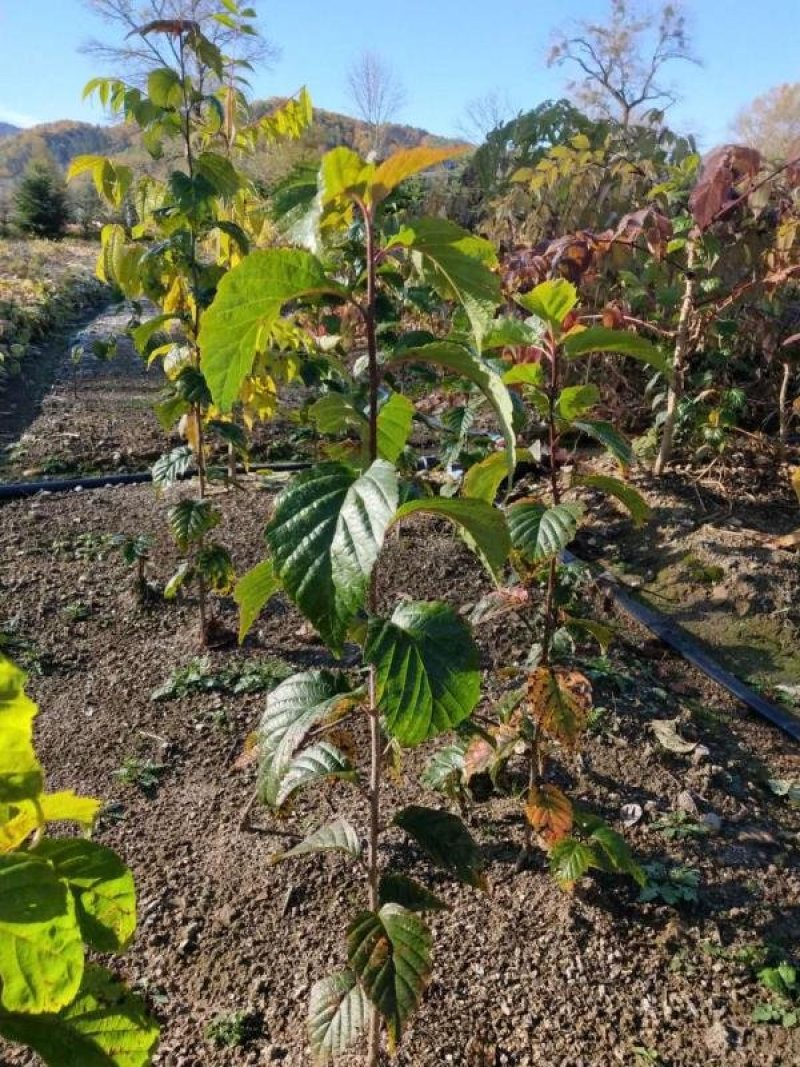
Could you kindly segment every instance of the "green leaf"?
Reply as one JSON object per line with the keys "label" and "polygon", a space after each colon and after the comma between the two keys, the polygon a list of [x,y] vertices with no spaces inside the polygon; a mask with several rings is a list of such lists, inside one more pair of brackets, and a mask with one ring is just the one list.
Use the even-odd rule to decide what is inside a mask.
{"label": "green leaf", "polygon": [[338,655],[349,624],[363,604],[371,573],[397,505],[398,487],[396,469],[382,460],[376,460],[360,478],[351,468],[339,463],[324,463],[296,477],[278,499],[273,519],[267,527],[266,536],[274,557],[276,570],[287,593],[316,628],[328,646]]}
{"label": "green leaf", "polygon": [[597,862],[597,866],[609,873],[626,874],[632,877],[640,887],[646,884],[646,875],[634,858],[626,841],[619,833],[598,819],[598,824],[592,831],[589,837],[590,844],[594,845]]}
{"label": "green leaf", "polygon": [[33,854],[49,861],[60,878],[67,882],[76,900],[78,921],[85,941],[100,952],[121,952],[128,946],[136,927],[136,893],[132,874],[115,852],[108,848],[85,838],[47,839],[40,842]]}
{"label": "green leaf", "polygon": [[161,490],[174,484],[178,478],[189,470],[193,461],[193,453],[190,446],[180,446],[159,457],[152,467],[152,479],[155,486]]}
{"label": "green leaf", "polygon": [[391,463],[396,463],[406,446],[411,430],[414,411],[414,404],[406,397],[399,393],[393,393],[378,413],[377,424],[378,439],[377,444],[379,456]]}
{"label": "green leaf", "polygon": [[631,467],[634,462],[634,456],[629,442],[610,423],[601,421],[573,421],[573,429],[585,434],[596,440],[619,462],[622,467]]}
{"label": "green leaf", "polygon": [[564,342],[564,352],[570,359],[593,353],[608,352],[630,356],[646,364],[663,373],[667,373],[668,367],[663,352],[649,341],[634,333],[622,330],[615,330],[600,326],[595,326],[569,335]]}
{"label": "green leaf", "polygon": [[202,369],[215,403],[223,411],[229,411],[238,397],[241,386],[252,369],[256,353],[264,348],[272,327],[280,318],[283,306],[289,301],[326,294],[344,296],[341,286],[328,277],[322,264],[311,253],[296,249],[269,249],[252,252],[237,266],[223,276],[213,302],[203,316],[199,339]]}
{"label": "green leaf", "polygon": [[205,178],[221,198],[230,199],[242,186],[242,179],[229,159],[216,153],[210,152],[203,152],[194,159],[195,173]]}
{"label": "green leaf", "polygon": [[333,744],[323,741],[304,749],[291,763],[282,777],[274,805],[279,808],[284,804],[294,792],[305,787],[314,782],[332,778],[354,782],[358,780],[358,774],[350,761]]}
{"label": "green leaf", "polygon": [[513,473],[516,462],[516,440],[513,425],[514,410],[511,398],[499,375],[484,360],[469,349],[454,342],[437,342],[416,347],[404,349],[385,364],[385,369],[391,369],[400,362],[409,360],[430,362],[448,369],[470,380],[480,388],[493,408],[506,443],[506,456],[509,474]]}
{"label": "green leaf", "polygon": [[371,1008],[368,1001],[352,972],[347,970],[322,979],[314,984],[311,991],[307,1026],[312,1051],[317,1062],[325,1063],[351,1046],[365,1029],[369,1020]]}
{"label": "green leaf", "polygon": [[356,916],[348,930],[348,961],[368,998],[386,1021],[391,1050],[400,1040],[405,1023],[417,1006],[430,976],[432,939],[429,931],[419,916],[396,904],[386,904],[377,912],[365,911]]}
{"label": "green leaf", "polygon": [[37,713],[36,705],[24,694],[25,675],[9,660],[0,654],[0,804],[35,798],[43,791],[43,772],[35,754],[32,737],[33,721]]}
{"label": "green leaf", "polygon": [[412,515],[422,513],[445,518],[457,526],[466,543],[478,555],[494,578],[498,577],[510,552],[511,542],[506,520],[502,511],[483,500],[472,498],[455,498],[431,497],[408,501],[397,510],[394,521],[399,522]]}
{"label": "green leaf", "polygon": [[378,893],[380,905],[391,903],[398,904],[410,911],[420,912],[449,910],[449,906],[439,898],[413,879],[404,875],[388,873],[381,876]]}
{"label": "green leaf", "polygon": [[[463,486],[463,492],[465,497],[481,500],[489,504],[493,504],[503,480],[508,477],[508,467],[505,452],[493,452],[486,458],[470,467],[465,476]],[[520,452],[518,459],[524,458]]]}
{"label": "green leaf", "polygon": [[528,293],[515,296],[516,302],[559,331],[565,318],[574,308],[579,300],[576,287],[564,279],[553,279],[541,283]]}
{"label": "green leaf", "polygon": [[298,845],[275,857],[275,861],[295,857],[321,852],[342,852],[357,860],[361,854],[361,843],[356,831],[350,823],[340,818],[327,823],[310,835]]}
{"label": "green leaf", "polygon": [[466,745],[459,740],[445,746],[433,754],[427,765],[420,775],[421,784],[431,789],[441,792],[450,793],[455,785],[461,783],[465,766],[465,759]]}
{"label": "green leaf", "polygon": [[405,808],[396,814],[393,822],[411,836],[435,865],[450,873],[459,880],[476,888],[486,890],[486,879],[482,869],[482,861],[479,848],[461,819],[448,811],[413,805]]}
{"label": "green leaf", "polygon": [[578,523],[583,513],[583,507],[579,504],[560,504],[549,507],[537,500],[522,500],[510,506],[507,515],[511,539],[514,549],[531,562],[549,559],[559,554],[575,537]]}
{"label": "green leaf", "polygon": [[235,579],[235,573],[231,556],[226,547],[214,542],[203,546],[197,553],[194,562],[196,571],[205,581],[209,589],[221,595],[225,595],[232,589]]}
{"label": "green leaf", "polygon": [[[509,347],[527,347],[537,345],[541,342],[540,332],[534,329],[528,324],[516,318],[505,317],[493,320],[490,329],[483,339],[482,350],[484,352]],[[532,364],[518,364],[518,366],[532,366]]]}
{"label": "green leaf", "polygon": [[501,301],[500,278],[490,269],[497,265],[496,251],[491,243],[472,234],[446,219],[429,218],[416,220],[391,239],[390,250],[398,246],[408,248],[426,283],[436,290],[442,298],[460,301],[467,314],[479,349],[493,319],[495,310]]}
{"label": "green leaf", "polygon": [[233,594],[234,599],[239,607],[240,617],[238,641],[241,644],[252,626],[271,597],[281,589],[281,582],[275,574],[272,560],[264,560],[242,576],[237,582]]}
{"label": "green leaf", "polygon": [[454,727],[469,717],[480,696],[479,654],[468,626],[448,605],[436,602],[401,602],[389,620],[374,618],[369,621],[364,652],[365,660],[377,667],[377,697],[388,733],[404,745],[412,746]]}
{"label": "green leaf", "polygon": [[163,595],[165,600],[173,600],[177,595],[180,590],[190,579],[193,572],[191,567],[188,561],[182,561],[175,572],[165,585]]}
{"label": "green leaf", "polygon": [[210,501],[202,499],[195,500],[187,499],[181,501],[169,509],[167,517],[172,536],[181,551],[186,551],[190,545],[199,541],[204,535],[217,526],[220,520],[220,514],[212,508]]}
{"label": "green leaf", "polygon": [[147,1014],[143,1001],[128,990],[101,967],[88,966],[78,996],[58,1014],[16,1015],[0,1015],[0,1033],[10,1041],[26,1045],[35,1051],[49,1067],[149,1067],[158,1041],[159,1028]]}
{"label": "green leaf", "polygon": [[294,675],[281,683],[268,695],[265,710],[259,725],[259,737],[261,746],[260,789],[266,803],[276,807],[285,775],[290,769],[295,754],[309,730],[335,712],[339,706],[353,695],[344,676],[327,671],[317,670]]}
{"label": "green leaf", "polygon": [[637,528],[644,525],[650,517],[650,508],[643,496],[634,488],[621,480],[609,476],[599,475],[588,475],[572,478],[572,486],[579,486],[597,490],[613,497],[619,501],[630,514]]}
{"label": "green leaf", "polygon": [[536,387],[542,386],[544,379],[544,371],[542,363],[519,363],[514,365],[503,374],[502,381],[507,385],[515,384]]}
{"label": "green leaf", "polygon": [[309,415],[316,424],[320,433],[329,434],[334,434],[342,432],[348,429],[356,429],[359,433],[363,432],[368,425],[368,421],[361,411],[357,408],[350,397],[342,393],[336,392],[329,392],[320,397],[309,409]]}
{"label": "green leaf", "polygon": [[179,74],[170,68],[163,67],[154,69],[149,73],[147,81],[148,94],[153,103],[162,108],[179,108],[183,101],[183,85]]}
{"label": "green leaf", "polygon": [[553,876],[562,888],[569,889],[592,868],[598,866],[597,859],[591,846],[569,836],[561,839],[552,847],[550,854],[550,869]]}
{"label": "green leaf", "polygon": [[600,392],[597,386],[592,384],[565,387],[559,395],[557,402],[557,412],[560,417],[570,422],[575,419],[579,418],[594,407],[600,401]]}
{"label": "green leaf", "polygon": [[59,1011],[75,997],[80,986],[84,964],[84,950],[73,897],[67,885],[47,862],[26,852],[0,855],[0,1003],[7,1011],[33,1013]]}

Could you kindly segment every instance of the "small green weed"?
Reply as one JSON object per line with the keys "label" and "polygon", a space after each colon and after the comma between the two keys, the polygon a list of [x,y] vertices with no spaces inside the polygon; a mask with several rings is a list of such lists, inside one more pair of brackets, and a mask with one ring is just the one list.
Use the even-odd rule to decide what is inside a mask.
{"label": "small green weed", "polygon": [[690,815],[682,811],[677,811],[669,813],[653,823],[652,828],[660,832],[669,840],[677,839],[682,840],[692,837],[708,836],[709,828],[693,819]]}
{"label": "small green weed", "polygon": [[134,786],[144,792],[152,792],[158,785],[162,775],[167,768],[167,764],[158,764],[149,759],[144,759],[135,756],[125,757],[121,766],[114,772],[114,776],[124,784]]}
{"label": "small green weed", "polygon": [[72,537],[56,539],[51,545],[53,553],[63,558],[73,560],[81,560],[102,561],[115,546],[116,538],[113,534],[94,532],[89,531]]}
{"label": "small green weed", "polygon": [[75,622],[84,621],[90,617],[91,613],[91,606],[81,601],[76,601],[67,605],[62,609],[62,613],[66,620],[70,622]]}
{"label": "small green weed", "polygon": [[712,586],[724,579],[725,571],[720,565],[707,564],[690,553],[685,556],[682,562],[689,579],[700,584]]}
{"label": "small green weed", "polygon": [[236,695],[269,691],[292,674],[293,668],[283,660],[270,658],[262,661],[247,661],[213,669],[207,657],[192,659],[187,665],[177,668],[166,682],[151,694],[152,701],[162,701],[182,698],[195,693],[222,692]]}
{"label": "small green weed", "polygon": [[786,961],[777,966],[764,968],[758,972],[759,983],[774,994],[778,998],[756,1006],[751,1017],[754,1022],[778,1023],[786,1029],[795,1028],[800,1022],[800,984],[796,968]]}
{"label": "small green weed", "polygon": [[694,904],[699,900],[699,892],[700,872],[696,869],[685,866],[671,867],[659,862],[642,865],[647,877],[647,883],[640,891],[639,900],[645,902],[660,900],[672,907],[683,903]]}
{"label": "small green weed", "polygon": [[230,1048],[241,1047],[256,1035],[257,1028],[253,1016],[241,1011],[237,1011],[229,1013],[221,1014],[214,1018],[205,1028],[205,1039],[219,1048]]}

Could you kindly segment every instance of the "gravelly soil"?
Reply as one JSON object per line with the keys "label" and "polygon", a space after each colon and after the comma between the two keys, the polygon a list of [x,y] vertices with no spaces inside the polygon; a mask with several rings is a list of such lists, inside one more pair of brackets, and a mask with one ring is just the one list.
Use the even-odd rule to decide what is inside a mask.
{"label": "gravelly soil", "polygon": [[[797,746],[735,705],[640,632],[624,628],[606,666],[594,664],[595,703],[608,709],[579,758],[555,755],[558,779],[619,829],[621,804],[640,803],[645,817],[626,834],[641,859],[668,858],[701,871],[700,904],[679,910],[637,902],[633,885],[605,877],[588,878],[569,896],[552,883],[541,855],[525,871],[514,872],[522,836],[517,800],[491,793],[472,806],[469,817],[486,859],[490,890],[486,895],[452,885],[419,861],[394,831],[385,836],[381,859],[429,879],[453,909],[434,918],[435,964],[431,983],[397,1060],[402,1065],[437,1067],[442,1064],[597,1067],[645,1062],[634,1048],[650,1049],[671,1067],[706,1065],[790,1067],[800,1061],[800,1032],[751,1022],[752,1009],[765,998],[739,949],[775,942],[791,957],[800,936],[800,817],[765,786],[766,777],[800,778]],[[240,830],[241,812],[253,789],[254,771],[233,766],[261,712],[264,695],[201,694],[167,702],[152,702],[151,691],[196,654],[193,604],[138,606],[121,562],[99,535],[137,530],[157,536],[151,578],[164,581],[176,562],[163,526],[164,510],[185,485],[159,500],[147,486],[17,501],[0,508],[0,622],[33,641],[31,691],[42,707],[37,734],[52,786],[93,792],[110,802],[98,836],[121,851],[135,870],[140,900],[140,929],[119,970],[148,995],[163,1024],[159,1067],[310,1063],[303,1027],[309,984],[343,960],[343,926],[365,897],[358,872],[328,857],[271,865],[269,859],[291,836],[319,825],[331,810],[320,792],[299,802],[283,822],[259,810],[251,830]],[[469,553],[436,526],[419,524],[388,545],[380,592],[473,603],[488,585]],[[278,598],[243,647],[210,652],[213,665],[278,656],[297,669],[328,661],[290,605]],[[252,488],[219,497],[225,517],[219,532],[242,571],[256,561],[270,495]],[[526,648],[521,630],[505,620],[478,629],[488,688],[480,714],[489,714],[501,688],[519,675]],[[720,831],[709,836],[669,841],[652,825],[689,791],[700,812],[719,815]],[[658,749],[647,720],[680,715],[684,736],[700,740],[710,751],[699,763]],[[237,1009],[252,1013],[252,1037],[242,1048],[218,1049],[203,1036],[209,1020]],[[387,784],[386,811],[411,800],[438,806],[444,801],[412,784],[424,756],[414,752],[400,781]],[[114,773],[132,755],[164,765],[158,786],[146,794]],[[349,786],[328,791],[329,803],[364,826],[364,805]],[[0,1062],[11,1067],[35,1062],[24,1053],[2,1046]],[[234,605],[224,601],[220,618],[234,628]]]}

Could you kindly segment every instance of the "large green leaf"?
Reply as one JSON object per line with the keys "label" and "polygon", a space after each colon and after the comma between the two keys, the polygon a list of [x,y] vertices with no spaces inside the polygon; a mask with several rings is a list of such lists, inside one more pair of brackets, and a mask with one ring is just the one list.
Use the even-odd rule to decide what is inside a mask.
{"label": "large green leaf", "polygon": [[36,705],[24,694],[25,675],[8,659],[0,655],[0,804],[38,797],[43,788],[43,772],[35,754],[32,737],[33,721],[37,713]]}
{"label": "large green leaf", "polygon": [[514,410],[510,394],[499,376],[489,364],[465,346],[452,342],[444,341],[403,349],[385,365],[389,369],[401,361],[409,360],[430,362],[450,370],[476,384],[488,399],[496,414],[500,428],[506,443],[506,455],[509,474],[513,473],[516,462],[516,439],[513,427]]}
{"label": "large green leaf", "polygon": [[207,533],[216,527],[220,520],[220,514],[213,507],[210,501],[206,499],[184,499],[169,509],[167,517],[172,536],[181,551],[186,551],[191,544],[195,544]]}
{"label": "large green leaf", "polygon": [[650,508],[643,496],[634,488],[626,483],[614,477],[602,475],[584,475],[572,479],[572,486],[579,486],[597,490],[615,498],[625,507],[630,514],[636,526],[640,526],[648,521],[650,514]]}
{"label": "large green leaf", "polygon": [[269,600],[281,587],[280,579],[275,575],[272,560],[264,560],[242,576],[237,582],[233,592],[234,599],[239,606],[240,618],[238,638],[240,645]]}
{"label": "large green leaf", "polygon": [[410,877],[399,874],[387,873],[381,876],[379,887],[379,901],[380,905],[388,903],[398,904],[410,911],[416,911],[420,912],[449,910],[449,906],[434,894]]}
{"label": "large green leaf", "polygon": [[572,424],[574,429],[591,437],[597,441],[624,467],[630,467],[634,462],[634,456],[630,444],[622,434],[610,423],[602,421],[576,421]]}
{"label": "large green leaf", "polygon": [[309,416],[315,423],[320,433],[329,434],[337,434],[349,429],[356,429],[360,434],[368,425],[368,421],[364,415],[356,406],[350,397],[345,394],[337,392],[329,392],[320,397],[309,409]]}
{"label": "large green leaf", "polygon": [[0,1015],[0,1034],[10,1041],[26,1045],[35,1051],[49,1067],[149,1067],[158,1041],[159,1028],[147,1014],[143,1001],[124,987],[102,968],[90,965],[85,972],[78,996],[58,1014]]}
{"label": "large green leaf", "polygon": [[358,774],[352,764],[342,752],[329,742],[323,741],[303,749],[292,761],[281,779],[275,802],[275,807],[281,807],[294,792],[305,787],[314,782],[332,778],[353,782],[358,779]]}
{"label": "large green leaf", "polygon": [[417,220],[402,229],[391,239],[390,248],[407,247],[425,282],[433,287],[443,298],[459,301],[467,312],[479,351],[501,299],[500,279],[491,269],[497,265],[496,251],[491,243],[472,234],[446,219],[428,218]]}
{"label": "large green leaf", "polygon": [[202,369],[216,405],[223,411],[229,411],[237,398],[242,384],[251,371],[256,353],[265,347],[271,328],[280,317],[283,306],[289,301],[326,294],[343,295],[341,286],[328,277],[322,264],[311,253],[297,249],[267,249],[253,252],[222,278],[215,299],[203,316],[199,339]]}
{"label": "large green leaf", "polygon": [[27,852],[0,855],[0,1003],[7,1011],[32,1013],[57,1012],[74,998],[79,989],[84,967],[84,950],[74,901],[66,882],[60,879],[48,863]]}
{"label": "large green leaf", "polygon": [[[470,467],[464,478],[463,487],[463,493],[465,497],[482,500],[490,504],[494,502],[501,484],[508,474],[506,455],[502,452],[492,452],[486,458]],[[530,449],[522,449],[517,451],[517,462],[530,461],[533,457]]]}
{"label": "large green leaf", "polygon": [[565,387],[558,396],[557,405],[557,412],[560,417],[570,422],[575,419],[579,418],[594,407],[600,401],[600,392],[597,385],[591,384],[569,386]]}
{"label": "large green leaf", "polygon": [[113,850],[83,837],[63,839],[44,839],[37,847],[34,854],[49,861],[61,879],[68,883],[76,900],[78,921],[85,941],[100,952],[121,952],[129,943],[136,928],[136,893],[132,874]]}
{"label": "large green leaf", "polygon": [[266,803],[277,806],[285,776],[289,771],[296,752],[310,729],[327,718],[347,699],[352,697],[346,678],[342,675],[326,671],[317,670],[294,675],[282,682],[267,697],[265,710],[260,722],[258,734],[261,748],[260,791]]}
{"label": "large green leaf", "polygon": [[320,852],[342,852],[354,859],[358,859],[361,854],[361,844],[358,834],[352,825],[344,819],[340,818],[325,824],[306,838],[299,844],[279,855],[275,859],[283,859],[302,856]]}
{"label": "large green leaf", "polygon": [[508,508],[508,523],[513,547],[527,559],[533,562],[549,559],[561,552],[575,536],[583,508],[581,504],[562,504],[549,507],[537,500],[521,500]]}
{"label": "large green leaf", "polygon": [[569,359],[594,353],[605,352],[615,353],[631,356],[665,374],[668,369],[666,360],[662,351],[644,338],[630,331],[610,329],[602,326],[596,326],[573,333],[564,340],[564,350]]}
{"label": "large green leaf", "polygon": [[413,805],[403,809],[395,815],[394,823],[412,837],[434,864],[450,873],[459,880],[476,888],[486,889],[486,882],[480,852],[478,846],[461,819],[448,811]]}
{"label": "large green leaf", "polygon": [[479,698],[480,688],[479,655],[468,626],[448,605],[436,602],[403,602],[397,606],[390,620],[374,618],[369,622],[364,653],[366,661],[377,667],[377,695],[380,709],[384,716],[387,731],[403,745],[412,746],[454,727],[469,717]]}
{"label": "large green leaf", "polygon": [[379,457],[395,464],[406,446],[411,430],[414,411],[414,405],[408,398],[399,393],[393,393],[378,413],[377,425],[378,439],[377,444]]}
{"label": "large green leaf", "polygon": [[348,961],[367,996],[385,1020],[392,1050],[400,1040],[405,1023],[417,1006],[430,976],[432,936],[419,916],[397,904],[384,904],[378,912],[365,911],[356,916],[348,930]]}
{"label": "large green leaf", "polygon": [[550,853],[550,870],[556,880],[562,888],[569,889],[592,868],[597,868],[599,864],[593,848],[589,845],[575,838],[568,836],[558,841],[553,847]]}
{"label": "large green leaf", "polygon": [[324,1063],[344,1051],[356,1041],[368,1023],[371,1009],[368,1001],[352,972],[346,970],[317,981],[311,988],[308,1018],[308,1031],[311,1048],[317,1062]]}
{"label": "large green leaf", "polygon": [[569,313],[577,305],[578,297],[576,287],[564,279],[553,279],[542,282],[529,292],[515,296],[515,300],[527,310],[558,330]]}
{"label": "large green leaf", "polygon": [[426,514],[445,518],[456,525],[469,547],[477,553],[495,579],[501,571],[510,551],[511,543],[505,516],[502,511],[483,500],[472,498],[455,498],[431,497],[409,501],[398,509],[395,518],[396,523],[414,514]]}
{"label": "large green leaf", "polygon": [[398,486],[395,468],[383,460],[377,460],[361,476],[341,463],[325,463],[296,477],[278,499],[274,516],[267,528],[266,534],[283,587],[333,651],[339,654],[348,625],[363,605],[371,573],[397,505]]}

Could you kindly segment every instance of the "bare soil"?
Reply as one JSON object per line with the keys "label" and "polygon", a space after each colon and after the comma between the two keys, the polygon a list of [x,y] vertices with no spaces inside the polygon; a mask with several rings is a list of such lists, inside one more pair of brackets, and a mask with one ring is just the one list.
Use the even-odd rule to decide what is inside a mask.
{"label": "bare soil", "polygon": [[[767,786],[770,779],[800,780],[800,754],[794,743],[750,714],[626,619],[607,616],[619,632],[606,661],[591,644],[577,647],[578,665],[592,677],[595,705],[603,709],[580,755],[554,754],[556,779],[620,830],[623,805],[641,805],[642,819],[624,832],[640,860],[693,867],[700,872],[699,903],[676,908],[638,901],[636,887],[624,880],[595,875],[565,895],[550,878],[543,852],[520,872],[522,769],[512,764],[502,793],[482,789],[467,815],[486,862],[490,888],[486,895],[457,886],[422,862],[395,831],[385,835],[380,861],[428,880],[453,909],[433,917],[435,958],[433,978],[397,1059],[402,1066],[612,1067],[650,1062],[673,1067],[793,1067],[800,1062],[800,1031],[751,1021],[754,1007],[770,999],[754,975],[760,954],[796,960],[800,928],[800,814]],[[264,707],[264,694],[205,692],[154,702],[151,693],[198,655],[193,602],[139,604],[111,534],[146,532],[157,539],[148,578],[163,585],[177,561],[164,524],[167,506],[195,488],[187,482],[159,497],[147,486],[45,495],[0,506],[0,628],[30,671],[30,691],[41,706],[37,736],[52,788],[71,788],[106,798],[98,837],[121,852],[136,872],[140,925],[130,953],[113,965],[146,996],[164,1026],[157,1067],[237,1067],[258,1064],[309,1065],[304,1022],[310,984],[344,962],[344,926],[366,898],[361,872],[331,857],[272,864],[275,853],[339,811],[364,829],[366,813],[360,794],[344,785],[306,796],[282,820],[259,808],[243,830],[242,812],[254,792],[255,768],[237,763]],[[724,566],[725,581],[697,569],[677,595],[687,626],[701,609],[739,619],[780,617],[796,625],[797,555],[752,542],[755,530],[773,536],[795,528],[792,497],[783,487],[747,502],[744,489],[728,500],[682,473],[660,485],[638,482],[657,510],[644,535],[610,509],[585,531],[582,553],[612,563],[643,588],[691,551],[703,567]],[[168,445],[148,407],[160,385],[125,346],[114,364],[81,363],[76,385],[65,353],[59,380],[5,470],[6,477],[45,470],[48,460],[72,470],[141,469]],[[445,528],[420,522],[392,537],[381,568],[381,595],[387,606],[399,596],[446,599],[467,613],[490,585],[472,556]],[[211,671],[273,658],[296,671],[331,660],[286,599],[274,600],[241,649],[231,642],[208,653]],[[250,478],[242,489],[217,494],[225,518],[218,532],[241,573],[257,561],[276,483]],[[522,680],[530,635],[509,616],[477,628],[486,685],[479,716],[490,718],[504,691]],[[386,814],[405,803],[446,804],[414,782],[431,749],[408,753],[401,777],[386,782]],[[714,833],[669,838],[655,824],[687,806],[719,825]],[[239,1010],[249,1017],[243,1045],[221,1049],[205,1035],[210,1021]],[[650,723],[678,717],[682,734],[709,751],[675,756],[657,745]],[[154,764],[155,783],[145,788],[130,775],[131,758]],[[33,1057],[0,1043],[3,1067],[32,1067]],[[226,598],[217,606],[221,626],[236,631],[236,606]],[[91,327],[105,336],[121,324],[119,308]],[[266,445],[285,448],[291,427],[286,423]]]}

